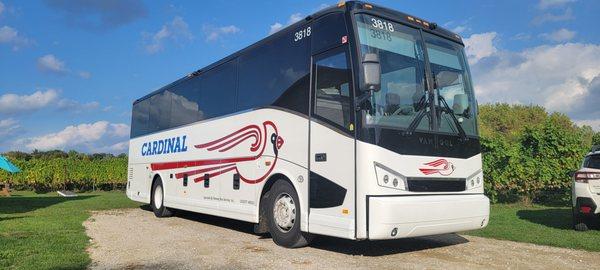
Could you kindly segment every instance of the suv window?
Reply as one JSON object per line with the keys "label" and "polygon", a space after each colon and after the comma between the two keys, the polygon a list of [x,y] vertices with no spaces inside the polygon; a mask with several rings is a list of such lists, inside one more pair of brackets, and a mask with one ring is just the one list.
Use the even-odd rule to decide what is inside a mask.
{"label": "suv window", "polygon": [[591,155],[585,158],[583,166],[585,168],[600,169],[600,154],[595,154],[597,155]]}

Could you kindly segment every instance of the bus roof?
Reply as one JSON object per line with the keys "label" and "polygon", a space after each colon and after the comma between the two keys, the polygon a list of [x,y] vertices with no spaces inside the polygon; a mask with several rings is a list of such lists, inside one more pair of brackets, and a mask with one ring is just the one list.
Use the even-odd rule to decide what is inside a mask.
{"label": "bus roof", "polygon": [[229,61],[239,56],[249,50],[267,43],[280,36],[295,30],[301,25],[310,22],[328,14],[336,12],[364,12],[379,16],[387,17],[398,22],[422,29],[427,32],[452,40],[463,45],[461,37],[457,34],[437,25],[436,23],[427,21],[420,18],[398,11],[364,2],[360,1],[346,1],[323,9],[305,17],[304,19],[290,25],[250,45],[215,62],[188,74],[181,78],[158,89],[134,101],[133,104],[148,98],[157,93],[174,86],[184,81],[189,78],[200,74]]}

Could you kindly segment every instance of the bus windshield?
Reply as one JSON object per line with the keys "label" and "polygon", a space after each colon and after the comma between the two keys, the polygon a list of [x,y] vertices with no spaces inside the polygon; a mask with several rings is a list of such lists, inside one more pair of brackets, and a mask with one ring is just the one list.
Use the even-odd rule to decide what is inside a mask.
{"label": "bus windshield", "polygon": [[[366,125],[371,126],[406,129],[423,109],[428,114],[415,128],[421,131],[436,131],[457,134],[458,128],[451,114],[458,119],[458,122],[467,135],[477,135],[476,114],[476,103],[472,89],[469,71],[462,45],[427,33],[420,34],[420,30],[370,15],[358,14],[357,21],[361,54],[374,53],[379,55],[381,66],[381,90],[374,93],[371,99],[371,108],[367,114]],[[426,70],[425,55],[427,54],[437,97],[434,102],[437,114],[430,114],[431,106],[424,106],[426,98],[425,76]],[[438,115],[438,126],[434,127],[431,120],[432,115]],[[444,108],[444,101],[448,104],[448,109]]]}

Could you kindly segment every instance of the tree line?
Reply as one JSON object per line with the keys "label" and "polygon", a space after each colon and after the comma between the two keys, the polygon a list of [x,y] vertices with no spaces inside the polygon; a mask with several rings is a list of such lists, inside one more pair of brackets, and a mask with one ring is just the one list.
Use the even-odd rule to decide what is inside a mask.
{"label": "tree line", "polygon": [[127,166],[128,160],[127,155],[123,154],[117,156],[110,154],[86,154],[73,151],[65,152],[57,150],[49,151],[38,151],[36,150],[31,153],[19,152],[8,152],[3,155],[22,170],[23,172],[11,175],[4,171],[0,171],[0,182],[8,180],[15,189],[32,189],[39,192],[63,189],[90,190],[101,189],[105,190],[119,188],[123,188],[127,181]]}
{"label": "tree line", "polygon": [[[591,149],[592,145],[600,145],[600,132],[594,132],[590,126],[578,126],[566,115],[559,113],[548,113],[542,106],[528,105],[488,104],[479,107],[479,128],[481,139],[485,185],[485,191],[493,202],[512,202],[521,201],[541,203],[557,203],[566,204],[570,199],[571,178],[569,174],[579,167],[585,154]],[[123,188],[127,181],[127,156],[123,154],[117,156],[109,154],[85,154],[73,151],[66,152],[56,151],[8,152],[3,154],[24,171],[12,176],[0,170],[0,182],[6,178],[17,188],[44,191],[66,188],[82,190]]]}
{"label": "tree line", "polygon": [[600,132],[594,132],[590,126],[578,126],[568,117],[561,113],[548,113],[542,106],[526,105],[491,104],[480,106],[480,131],[484,171],[485,189],[487,194],[493,202],[512,202],[519,201],[556,204],[567,204],[570,199],[571,173],[579,168],[586,153],[591,150],[592,145],[600,145]]}

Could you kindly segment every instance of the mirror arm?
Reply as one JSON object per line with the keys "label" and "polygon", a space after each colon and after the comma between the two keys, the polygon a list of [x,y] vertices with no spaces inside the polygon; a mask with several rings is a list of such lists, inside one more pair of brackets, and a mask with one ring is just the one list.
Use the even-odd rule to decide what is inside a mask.
{"label": "mirror arm", "polygon": [[363,93],[361,95],[356,98],[355,105],[355,111],[357,111],[357,112],[363,109],[363,104],[371,98],[373,91],[374,90],[370,90]]}

